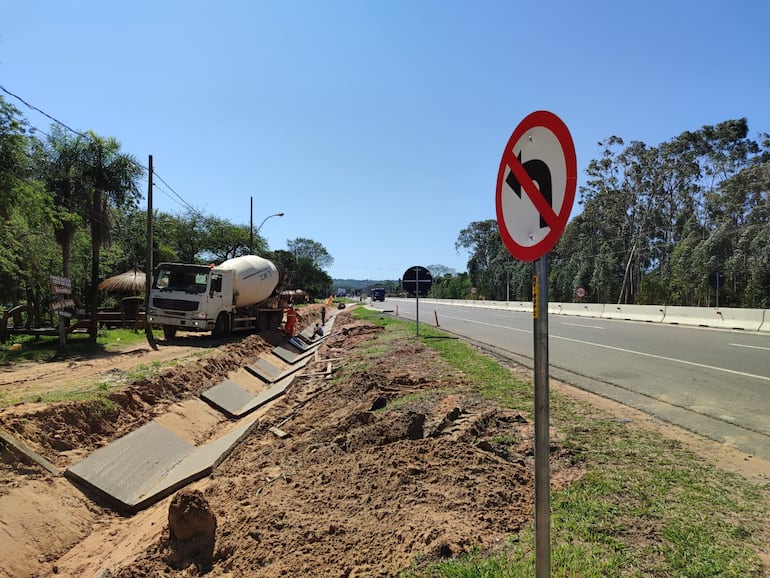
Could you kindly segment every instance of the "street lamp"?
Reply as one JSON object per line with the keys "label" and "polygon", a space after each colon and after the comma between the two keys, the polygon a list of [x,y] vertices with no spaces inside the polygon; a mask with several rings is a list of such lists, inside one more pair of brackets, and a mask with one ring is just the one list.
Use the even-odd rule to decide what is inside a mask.
{"label": "street lamp", "polygon": [[269,218],[274,217],[284,217],[284,212],[280,212],[278,213],[267,216],[257,228],[255,233],[259,234],[259,232],[264,224]]}
{"label": "street lamp", "polygon": [[[250,199],[250,233],[249,250],[250,254],[253,254],[253,241],[254,237],[253,220],[253,196]],[[264,224],[269,218],[274,217],[284,217],[284,212],[279,212],[265,217],[258,227],[257,226],[256,233],[258,234]]]}

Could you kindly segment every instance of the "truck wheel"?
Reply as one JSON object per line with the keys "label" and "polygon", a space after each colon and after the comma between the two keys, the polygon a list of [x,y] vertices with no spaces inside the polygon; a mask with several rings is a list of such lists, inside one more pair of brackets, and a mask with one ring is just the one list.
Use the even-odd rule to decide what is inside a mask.
{"label": "truck wheel", "polygon": [[177,328],[173,326],[164,325],[163,328],[163,333],[166,340],[169,340],[174,338],[176,334],[177,330]]}
{"label": "truck wheel", "polygon": [[212,332],[212,337],[219,338],[227,336],[229,333],[229,321],[228,317],[226,313],[220,313],[216,320],[214,328]]}

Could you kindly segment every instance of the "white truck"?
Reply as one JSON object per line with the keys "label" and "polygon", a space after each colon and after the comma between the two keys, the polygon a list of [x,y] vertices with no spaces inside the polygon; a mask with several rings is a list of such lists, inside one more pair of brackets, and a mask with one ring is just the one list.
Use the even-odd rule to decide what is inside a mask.
{"label": "white truck", "polygon": [[229,335],[231,331],[277,329],[281,323],[283,312],[276,289],[280,281],[280,275],[275,263],[255,255],[246,255],[227,260],[218,266],[178,263],[161,263],[155,268],[149,302],[149,322],[162,328],[167,339],[174,337],[178,330],[193,331],[211,331],[214,337]]}

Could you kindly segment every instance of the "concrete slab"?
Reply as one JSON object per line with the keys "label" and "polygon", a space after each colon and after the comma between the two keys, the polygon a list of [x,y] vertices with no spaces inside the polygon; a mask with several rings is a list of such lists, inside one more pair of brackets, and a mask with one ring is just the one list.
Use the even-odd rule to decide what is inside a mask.
{"label": "concrete slab", "polygon": [[252,392],[256,394],[264,389],[265,385],[264,381],[247,370],[243,367],[241,367],[236,370],[227,374],[227,379],[239,385],[244,389]]}
{"label": "concrete slab", "polygon": [[31,460],[55,475],[61,475],[61,471],[47,460],[35,452],[22,441],[11,434],[0,429],[0,439],[7,447]]}
{"label": "concrete slab", "polygon": [[188,484],[209,475],[213,469],[225,459],[233,450],[258,424],[257,418],[246,420],[236,428],[219,438],[199,447],[193,449],[187,456],[168,471],[162,480],[146,491],[132,506],[130,511],[135,512],[143,509],[162,499]]}
{"label": "concrete slab", "polygon": [[270,383],[277,381],[286,368],[273,363],[264,357],[259,357],[256,362],[246,367],[248,371]]}
{"label": "concrete slab", "polygon": [[300,338],[296,336],[289,339],[289,344],[300,350],[304,352],[313,349],[317,348],[318,345],[320,345],[320,341],[309,343]]}
{"label": "concrete slab", "polygon": [[315,351],[317,347],[310,347],[303,351],[290,344],[277,346],[272,350],[272,353],[288,363],[293,364],[308,356],[312,355]]}
{"label": "concrete slab", "polygon": [[287,368],[281,369],[271,363],[267,360],[263,358],[258,359],[255,363],[245,368],[267,382],[272,383],[276,382],[301,369],[308,363],[309,357],[298,361]]}
{"label": "concrete slab", "polygon": [[232,425],[230,418],[201,398],[193,398],[173,403],[161,414],[154,417],[153,421],[172,431],[187,442],[197,446],[209,440],[213,435]]}
{"label": "concrete slab", "polygon": [[255,394],[245,389],[238,384],[228,379],[226,379],[218,384],[202,393],[201,398],[230,417],[239,417],[242,413],[242,408],[254,399]]}
{"label": "concrete slab", "polygon": [[295,337],[297,337],[309,344],[313,344],[316,340],[316,337],[314,333],[314,326],[309,326],[301,332]]}
{"label": "concrete slab", "polygon": [[256,396],[241,408],[241,415],[245,415],[255,410],[283,394],[295,378],[296,374],[292,374],[275,383],[272,387]]}
{"label": "concrete slab", "polygon": [[95,451],[86,458],[65,471],[65,476],[83,483],[115,502],[121,510],[131,510],[154,487],[164,478],[168,471],[185,459],[195,447],[156,422],[150,422],[110,444]]}
{"label": "concrete slab", "polygon": [[65,471],[65,476],[83,484],[105,498],[121,511],[135,512],[145,508],[193,481],[207,476],[258,423],[256,419],[249,419],[219,438],[199,447],[193,446],[156,422],[151,422],[107,446],[97,450],[80,462]]}
{"label": "concrete slab", "polygon": [[226,380],[203,393],[201,397],[214,407],[233,418],[240,418],[250,413],[283,394],[296,376],[292,374],[275,383],[269,389],[255,394],[244,389],[237,384]]}
{"label": "concrete slab", "polygon": [[272,384],[267,390],[255,392],[228,378],[200,395],[206,403],[233,418],[242,418],[242,422],[218,438],[201,446],[196,446],[156,421],[151,422],[108,445],[97,450],[64,472],[65,476],[96,492],[107,500],[119,511],[136,512],[167,496],[191,482],[209,474],[258,423],[256,416],[244,417],[284,393],[300,370],[307,365],[317,343],[298,354],[305,356],[290,364],[276,356],[269,359],[262,357],[245,369],[250,373]]}

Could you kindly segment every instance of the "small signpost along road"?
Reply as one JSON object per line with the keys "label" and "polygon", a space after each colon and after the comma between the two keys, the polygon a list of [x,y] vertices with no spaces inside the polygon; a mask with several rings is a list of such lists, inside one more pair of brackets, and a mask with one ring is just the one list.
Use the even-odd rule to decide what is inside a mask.
{"label": "small signpost along road", "polygon": [[496,190],[496,208],[498,225],[503,242],[513,257],[525,261],[535,261],[533,288],[535,406],[535,521],[536,577],[543,578],[550,576],[550,510],[548,340],[548,282],[547,253],[555,244],[563,232],[571,212],[577,181],[577,166],[574,145],[566,125],[555,115],[547,111],[537,111],[525,117],[512,134],[504,150],[498,172]]}
{"label": "small signpost along road", "polygon": [[416,297],[416,335],[419,335],[419,299],[420,295],[427,295],[432,285],[432,276],[430,272],[427,268],[420,266],[412,266],[406,270],[402,276],[402,288],[409,293],[414,293]]}
{"label": "small signpost along road", "polygon": [[50,304],[50,310],[58,315],[59,319],[59,347],[62,348],[66,343],[66,339],[67,335],[66,330],[67,321],[73,314],[69,311],[75,307],[75,301],[71,298],[72,290],[71,280],[69,278],[60,276],[49,276],[49,282],[53,299]]}

